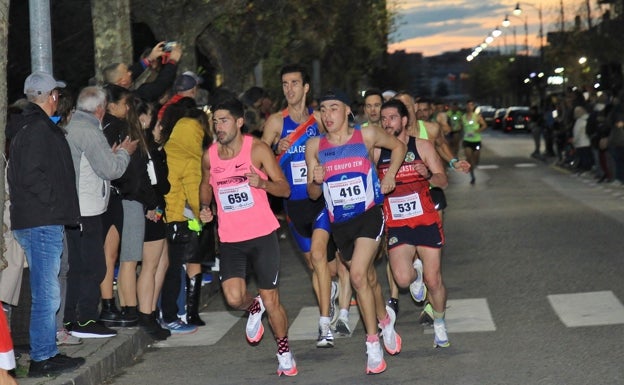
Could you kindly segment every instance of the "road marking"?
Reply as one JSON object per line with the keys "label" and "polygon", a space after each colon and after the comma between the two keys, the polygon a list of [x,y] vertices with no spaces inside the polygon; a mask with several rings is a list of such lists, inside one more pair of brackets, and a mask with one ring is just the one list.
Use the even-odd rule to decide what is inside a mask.
{"label": "road marking", "polygon": [[514,167],[519,168],[532,168],[537,167],[537,164],[535,163],[518,163],[514,165]]}
{"label": "road marking", "polygon": [[624,324],[624,307],[612,291],[601,291],[595,292],[548,295],[547,297],[551,305],[562,322],[568,327],[596,326],[603,325]]}
{"label": "road marking", "polygon": [[[448,300],[445,317],[447,329],[449,333],[472,332],[483,332],[496,331],[496,327],[491,314],[486,298],[475,298],[471,299],[466,299]],[[426,328],[424,334],[433,334],[433,328]]]}
{"label": "road marking", "polygon": [[493,165],[481,165],[477,166],[477,169],[484,169],[482,170],[489,169],[497,169],[500,167],[497,165],[491,164]]}
{"label": "road marking", "polygon": [[[201,319],[205,321],[206,325],[199,327],[197,332],[191,334],[179,335],[171,335],[167,340],[156,342],[153,346],[159,348],[214,345],[241,319],[240,315],[236,316],[229,312],[223,311],[219,312],[208,312],[200,313]],[[245,326],[240,327],[241,338],[245,332]]]}
{"label": "road marking", "polygon": [[[315,305],[310,307],[302,307],[299,313],[291,323],[288,334],[288,338],[292,341],[297,340],[316,340],[318,336],[319,309]],[[357,306],[351,306],[349,310],[349,325],[353,333],[359,321],[359,312]],[[334,338],[345,338],[351,336],[341,336],[334,332]]]}

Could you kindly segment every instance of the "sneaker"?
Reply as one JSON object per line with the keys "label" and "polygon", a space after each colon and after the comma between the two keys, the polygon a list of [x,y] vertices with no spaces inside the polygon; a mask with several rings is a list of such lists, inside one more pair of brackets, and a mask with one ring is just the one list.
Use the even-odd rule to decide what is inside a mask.
{"label": "sneaker", "polygon": [[340,313],[336,311],[336,302],[338,298],[339,294],[339,286],[337,282],[333,281],[331,281],[331,289],[330,296],[329,311],[330,323],[333,324],[335,323],[337,318],[339,314]]}
{"label": "sneaker", "polygon": [[262,317],[264,313],[265,309],[261,297],[258,295],[254,300],[260,305],[260,310],[255,313],[249,313],[248,319],[246,327],[246,337],[249,343],[255,343],[259,342],[262,338],[264,331],[264,327],[262,323]]}
{"label": "sneaker", "polygon": [[60,353],[52,357],[42,361],[31,361],[28,373],[28,377],[39,377],[55,375],[59,373],[73,370],[79,367],[85,363],[85,359],[82,357],[69,357]]}
{"label": "sneaker", "polygon": [[400,353],[402,345],[402,339],[395,330],[394,327],[396,320],[396,316],[393,310],[390,306],[386,306],[386,310],[390,319],[390,323],[384,327],[381,326],[381,324],[377,325],[381,328],[381,335],[383,336],[384,346],[385,350],[391,355],[394,355]]}
{"label": "sneaker", "polygon": [[342,336],[347,336],[351,335],[352,332],[349,324],[348,319],[342,318],[339,317],[336,322],[335,330],[338,333]]}
{"label": "sneaker", "polygon": [[164,327],[170,331],[172,335],[176,334],[177,335],[191,334],[196,332],[198,329],[198,327],[194,325],[185,324],[182,320],[178,319],[177,320],[164,324]]}
{"label": "sneaker", "polygon": [[77,345],[82,344],[83,340],[77,337],[73,336],[64,327],[56,332],[56,342],[57,346],[70,345]]}
{"label": "sneaker", "polygon": [[418,320],[421,325],[425,325],[429,326],[433,325],[433,309],[430,303],[427,303],[421,313],[418,319]]}
{"label": "sneaker", "polygon": [[294,376],[298,374],[298,372],[295,359],[291,351],[280,354],[277,354],[278,361],[279,363],[277,371],[278,376],[284,375],[289,376]]}
{"label": "sneaker", "polygon": [[71,332],[70,332],[72,336],[82,338],[105,338],[112,337],[117,335],[117,331],[116,331],[96,322],[95,320],[90,320],[83,323],[79,322],[75,323],[72,328]]}
{"label": "sneaker", "polygon": [[317,348],[329,348],[334,347],[334,338],[329,324],[322,324],[319,328],[319,335],[316,344]]}
{"label": "sneaker", "polygon": [[392,297],[388,299],[387,304],[389,306],[394,310],[395,315],[398,315],[399,311],[399,299],[397,298],[392,298]]}
{"label": "sneaker", "polygon": [[448,339],[445,323],[444,319],[438,319],[433,322],[434,332],[434,343],[433,347],[440,347],[444,348],[450,346]]}
{"label": "sneaker", "polygon": [[374,342],[366,342],[367,354],[368,357],[367,360],[366,374],[376,374],[384,372],[386,369],[386,363],[383,357],[383,351],[379,341]]}
{"label": "sneaker", "polygon": [[417,303],[421,303],[426,299],[427,291],[426,286],[423,281],[423,268],[422,261],[417,257],[413,265],[414,269],[416,270],[417,274],[416,280],[412,282],[409,286],[410,293],[412,297]]}

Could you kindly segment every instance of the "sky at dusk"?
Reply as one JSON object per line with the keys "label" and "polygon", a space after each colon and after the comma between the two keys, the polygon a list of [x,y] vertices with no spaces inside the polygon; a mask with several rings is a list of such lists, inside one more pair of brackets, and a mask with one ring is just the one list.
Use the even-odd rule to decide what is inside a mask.
{"label": "sky at dusk", "polygon": [[[550,31],[558,31],[561,27],[561,6],[563,2],[564,18],[566,29],[573,24],[574,16],[580,13],[586,21],[586,0],[539,0],[519,2],[523,12],[520,16],[514,16],[512,12],[518,2],[507,0],[388,0],[388,5],[397,15],[394,32],[390,35],[388,51],[404,50],[410,53],[420,52],[426,57],[449,51],[456,51],[463,48],[473,48],[482,43],[485,39],[497,26],[503,31],[502,35],[493,42],[489,49],[511,52],[515,46],[518,51],[523,50],[525,42],[525,14],[528,28],[528,41],[532,53],[537,54],[539,43],[539,11],[540,5],[542,10],[544,44],[546,44],[546,34]],[[601,15],[606,7],[601,12],[596,0],[591,0],[591,16],[594,20]],[[510,26],[504,29],[501,22],[509,14]]]}

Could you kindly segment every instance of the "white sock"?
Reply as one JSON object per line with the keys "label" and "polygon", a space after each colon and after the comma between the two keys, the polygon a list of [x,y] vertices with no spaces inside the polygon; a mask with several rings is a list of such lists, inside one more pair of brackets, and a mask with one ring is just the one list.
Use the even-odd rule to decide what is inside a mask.
{"label": "white sock", "polygon": [[326,324],[324,325],[330,324],[332,318],[328,317],[321,316],[319,319],[319,325],[321,325]]}
{"label": "white sock", "polygon": [[347,309],[340,309],[339,316],[339,318],[343,319],[347,319],[348,321],[349,315],[349,310]]}

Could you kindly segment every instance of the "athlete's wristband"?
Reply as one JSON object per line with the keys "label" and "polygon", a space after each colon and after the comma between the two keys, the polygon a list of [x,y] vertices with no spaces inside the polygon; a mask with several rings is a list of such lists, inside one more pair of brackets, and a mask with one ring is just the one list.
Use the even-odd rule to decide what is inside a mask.
{"label": "athlete's wristband", "polygon": [[424,179],[429,180],[433,177],[433,173],[429,170],[428,169],[428,174],[426,178]]}
{"label": "athlete's wristband", "polygon": [[454,158],[449,161],[449,166],[454,169],[454,163],[458,162],[458,159],[456,158]]}

